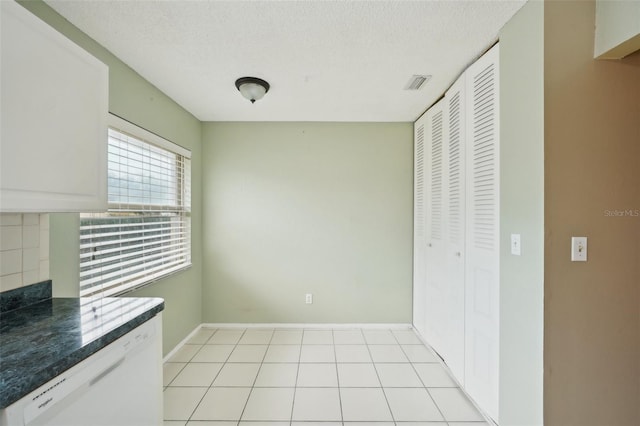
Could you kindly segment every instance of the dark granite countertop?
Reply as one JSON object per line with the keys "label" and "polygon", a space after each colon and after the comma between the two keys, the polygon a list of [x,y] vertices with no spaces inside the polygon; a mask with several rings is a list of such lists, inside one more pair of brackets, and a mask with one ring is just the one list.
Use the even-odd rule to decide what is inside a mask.
{"label": "dark granite countertop", "polygon": [[153,317],[164,309],[164,301],[159,298],[136,298],[118,297],[97,299],[69,298],[50,298],[5,312],[0,313],[0,409],[6,407],[40,386]]}

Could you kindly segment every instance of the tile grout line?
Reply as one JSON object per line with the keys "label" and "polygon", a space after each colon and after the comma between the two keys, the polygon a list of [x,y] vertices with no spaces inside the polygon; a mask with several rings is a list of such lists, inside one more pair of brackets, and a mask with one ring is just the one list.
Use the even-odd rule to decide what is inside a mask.
{"label": "tile grout line", "polygon": [[[264,354],[263,354],[261,362],[248,395],[242,411],[238,419],[237,424],[239,425],[243,417],[250,398],[257,382],[257,379],[264,363],[265,358],[272,340],[275,333],[275,329],[273,329],[268,344],[267,342],[267,347]],[[238,342],[238,345],[244,335],[248,329],[247,328]]]}
{"label": "tile grout line", "polygon": [[301,359],[302,347],[304,339],[304,335],[305,329],[303,329],[300,341],[300,350],[298,356],[298,362],[296,372],[296,376],[294,384],[294,392],[289,423],[290,426],[292,426],[293,420],[293,414],[295,406],[295,399],[297,392],[297,383],[299,375]]}
{"label": "tile grout line", "polygon": [[384,386],[380,378],[376,364],[375,360],[374,360],[370,349],[368,340],[367,340],[364,332],[362,332],[367,350],[371,359],[374,370],[376,372],[376,376],[380,384],[380,388],[382,391],[384,397],[387,404],[387,407],[391,416],[393,424],[397,425],[395,418],[386,394]]}
{"label": "tile grout line", "polygon": [[[239,344],[240,341],[248,329],[244,329],[242,333],[235,344],[234,347],[226,358],[221,368],[216,375],[207,389],[187,420],[187,424],[190,422],[194,414],[200,406],[206,395],[213,387],[213,384],[224,367],[227,363],[233,352]],[[207,341],[207,342],[211,340],[221,329],[219,327],[214,333]],[[206,341],[203,347],[203,349],[206,345]],[[239,424],[239,419],[237,423]]]}
{"label": "tile grout line", "polygon": [[340,423],[344,426],[344,415],[342,401],[340,383],[338,371],[336,347],[335,338],[335,330],[332,329],[331,332],[333,346],[334,362],[336,378],[338,392],[340,409],[340,414],[341,418]]}
{"label": "tile grout line", "polygon": [[396,335],[392,331],[392,334],[398,345],[410,364],[412,369],[420,381],[427,393],[427,394],[438,411],[442,418],[444,422],[448,423],[443,413],[426,386],[424,382],[418,373],[413,364],[413,363],[407,355],[404,349],[400,343]]}

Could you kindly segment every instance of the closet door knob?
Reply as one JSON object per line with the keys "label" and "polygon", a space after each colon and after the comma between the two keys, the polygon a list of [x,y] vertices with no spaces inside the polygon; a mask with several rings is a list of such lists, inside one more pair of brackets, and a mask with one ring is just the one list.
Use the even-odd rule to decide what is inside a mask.
{"label": "closet door knob", "polygon": [[455,256],[460,257],[461,257],[461,252],[457,251],[459,252],[455,252]]}

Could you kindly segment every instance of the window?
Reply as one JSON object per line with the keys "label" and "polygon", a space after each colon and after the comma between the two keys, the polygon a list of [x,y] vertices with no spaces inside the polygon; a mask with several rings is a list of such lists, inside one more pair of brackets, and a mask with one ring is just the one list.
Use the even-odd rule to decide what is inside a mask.
{"label": "window", "polygon": [[80,214],[80,296],[115,296],[135,289],[191,265],[190,186],[191,152],[117,117],[111,115],[108,133],[108,212]]}

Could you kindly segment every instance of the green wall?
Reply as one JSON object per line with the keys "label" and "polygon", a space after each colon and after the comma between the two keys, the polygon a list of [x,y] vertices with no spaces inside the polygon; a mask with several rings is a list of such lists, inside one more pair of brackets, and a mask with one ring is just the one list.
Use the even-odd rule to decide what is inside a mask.
{"label": "green wall", "polygon": [[[543,349],[544,311],[543,307],[544,279],[544,36],[544,4],[540,2],[529,2],[505,25],[500,34],[500,135],[501,139],[500,162],[500,226],[501,230],[500,281],[499,423],[503,425],[535,426],[543,424]],[[521,257],[510,254],[510,234],[521,234]]]}
{"label": "green wall", "polygon": [[[412,288],[412,231],[413,127],[410,123],[221,123],[204,123],[203,132],[203,194],[204,220],[203,322],[282,323],[410,323]],[[313,293],[313,305],[305,304],[305,293]]]}
{"label": "green wall", "polygon": [[[202,278],[201,233],[202,225],[201,184],[202,162],[201,123],[189,113],[100,45],[80,31],[40,0],[19,2],[26,8],[109,66],[109,111],[192,151],[192,255],[193,267],[150,285],[141,290],[128,294],[128,296],[151,296],[165,298],[165,309],[163,315],[163,348],[165,355],[201,322],[201,286]],[[50,271],[54,286],[54,295],[58,297],[78,296],[78,214],[52,214],[50,220]]]}

